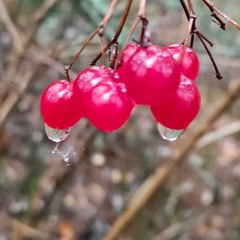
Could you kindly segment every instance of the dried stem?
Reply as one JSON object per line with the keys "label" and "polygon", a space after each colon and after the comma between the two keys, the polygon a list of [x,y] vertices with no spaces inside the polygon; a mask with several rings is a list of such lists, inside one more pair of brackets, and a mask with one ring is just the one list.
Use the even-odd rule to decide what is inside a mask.
{"label": "dried stem", "polygon": [[113,49],[114,50],[110,51],[109,56],[109,67],[112,69],[116,68],[115,67],[116,62],[118,55],[118,45],[116,42],[113,47]]}
{"label": "dried stem", "polygon": [[209,131],[213,124],[221,115],[234,101],[239,95],[240,91],[240,79],[237,79],[231,84],[225,97],[217,101],[216,105],[211,107],[216,110],[213,111],[207,116],[205,121],[201,124],[199,124],[198,130],[193,133],[191,137],[190,136],[191,141],[184,141],[181,146],[177,154],[170,159],[165,165],[158,167],[154,173],[144,182],[138,190],[133,197],[134,201],[132,201],[128,208],[123,213],[116,221],[108,233],[103,240],[114,240],[120,235],[123,230],[139,212],[146,204],[157,190],[158,189],[163,186],[164,183],[176,168],[180,164],[181,164],[186,156],[195,148],[197,143],[200,138],[204,134]]}
{"label": "dried stem", "polygon": [[[108,22],[118,1],[119,0],[113,0],[102,22],[99,26],[88,38],[83,44],[79,51],[78,52],[68,66],[65,67],[65,73],[67,77],[68,81],[69,79],[69,71],[72,66],[77,60],[82,52],[95,36],[95,35],[99,33],[100,28],[104,29]],[[103,51],[102,49],[101,54]]]}
{"label": "dried stem", "polygon": [[105,45],[104,36],[104,28],[105,27],[101,26],[99,28],[98,34],[100,38],[100,48],[102,53],[101,54],[101,63],[104,67],[105,61],[104,46]]}
{"label": "dried stem", "polygon": [[[210,51],[205,42],[207,42],[212,48],[213,44],[206,36],[205,36],[201,33],[199,31],[196,26],[196,16],[193,9],[192,0],[188,0],[188,7],[186,4],[184,0],[180,0],[180,2],[182,6],[186,16],[189,22],[189,28],[188,33],[185,39],[184,43],[184,47],[185,47],[189,38],[190,32],[192,37],[191,38],[190,45],[192,48],[194,40],[194,35],[196,34],[200,40],[204,47],[212,63],[215,70],[216,75],[215,73],[217,79],[219,80],[222,79],[222,76],[212,55]],[[181,57],[182,59],[184,52],[184,50]],[[191,28],[191,32],[190,30]]]}
{"label": "dried stem", "polygon": [[140,18],[145,18],[146,16],[146,0],[140,0],[139,6],[138,15]]}
{"label": "dried stem", "polygon": [[111,4],[108,11],[107,12],[101,24],[99,25],[103,25],[101,26],[105,27],[110,18],[112,14],[114,9],[115,9],[116,3],[117,5],[118,0],[113,0],[111,3]]}
{"label": "dried stem", "polygon": [[72,66],[76,61],[79,57],[82,52],[85,48],[91,41],[95,36],[97,34],[98,34],[99,29],[97,28],[88,38],[83,44],[81,48],[77,54],[75,56],[68,66],[66,66],[66,72],[68,75],[68,72]]}
{"label": "dried stem", "polygon": [[[227,21],[239,30],[240,30],[240,25],[236,22],[233,20],[228,16],[222,12],[217,8],[215,7],[213,3],[208,0],[201,0],[205,3],[212,13],[212,16],[215,17],[218,22],[218,18],[219,20],[218,16],[217,18],[214,16],[216,16],[216,12],[217,13],[227,20]],[[220,28],[224,28],[224,26],[220,26],[222,27]],[[221,25],[221,22],[219,22],[220,24]]]}
{"label": "dried stem", "polygon": [[222,78],[222,76],[213,57],[205,42],[204,41],[204,40],[200,34],[196,33],[205,49],[208,54],[211,61],[215,70],[216,74],[216,78],[219,80],[223,79]]}
{"label": "dried stem", "polygon": [[[124,11],[118,27],[114,36],[112,40],[105,46],[104,51],[105,53],[112,45],[112,44],[116,43],[118,38],[121,33],[124,26],[130,10],[132,3],[133,0],[128,0],[127,4]],[[91,61],[91,65],[95,65],[97,61],[98,61],[102,54],[102,52],[101,52]]]}
{"label": "dried stem", "polygon": [[137,16],[133,23],[131,27],[128,35],[124,44],[123,49],[125,48],[125,47],[130,41],[132,37],[133,33],[135,30],[137,26],[141,20],[141,19],[146,18],[146,0],[140,0],[138,12]]}

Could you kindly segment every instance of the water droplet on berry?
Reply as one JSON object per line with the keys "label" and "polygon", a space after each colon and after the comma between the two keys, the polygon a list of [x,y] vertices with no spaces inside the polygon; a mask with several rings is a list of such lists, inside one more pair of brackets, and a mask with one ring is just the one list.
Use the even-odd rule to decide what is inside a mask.
{"label": "water droplet on berry", "polygon": [[53,154],[59,154],[63,159],[63,160],[67,165],[68,167],[71,163],[71,157],[74,155],[76,155],[76,153],[73,147],[68,147],[70,148],[66,151],[60,151],[58,147],[59,147],[59,143],[57,143],[55,147],[51,152]]}
{"label": "water droplet on berry", "polygon": [[157,128],[161,136],[164,140],[170,141],[174,141],[176,140],[184,133],[185,129],[180,130],[176,130],[164,127],[164,126],[159,123],[157,124]]}
{"label": "water droplet on berry", "polygon": [[50,127],[46,124],[45,125],[45,131],[48,138],[52,141],[57,143],[62,141],[66,139],[70,132],[71,128],[69,128],[62,130],[55,129]]}

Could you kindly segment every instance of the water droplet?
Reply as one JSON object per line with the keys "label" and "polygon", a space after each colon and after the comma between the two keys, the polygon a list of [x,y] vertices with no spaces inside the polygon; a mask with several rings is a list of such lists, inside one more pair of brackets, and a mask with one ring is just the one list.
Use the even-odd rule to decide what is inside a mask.
{"label": "water droplet", "polygon": [[62,157],[64,162],[69,166],[71,163],[71,156],[72,158],[75,154],[76,156],[76,153],[73,147],[68,147],[70,148],[66,151],[60,151],[58,147],[59,147],[59,143],[57,143],[55,147],[51,152],[53,154],[58,154]]}
{"label": "water droplet", "polygon": [[57,143],[62,141],[66,139],[70,132],[71,128],[66,129],[62,130],[55,129],[50,127],[46,124],[45,125],[45,130],[46,134],[50,140]]}
{"label": "water droplet", "polygon": [[170,141],[174,141],[176,140],[184,133],[185,129],[180,130],[176,130],[164,127],[164,126],[159,123],[158,122],[157,127],[159,132],[161,136],[164,140]]}

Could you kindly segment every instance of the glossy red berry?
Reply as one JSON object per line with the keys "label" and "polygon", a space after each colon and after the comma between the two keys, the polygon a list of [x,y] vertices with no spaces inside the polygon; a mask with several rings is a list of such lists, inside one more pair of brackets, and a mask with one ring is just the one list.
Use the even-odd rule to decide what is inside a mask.
{"label": "glossy red berry", "polygon": [[41,97],[40,106],[41,114],[45,123],[50,127],[56,129],[63,130],[71,127],[79,121],[82,116],[82,110],[80,105],[76,103],[73,99],[73,91],[72,93],[73,84],[65,80],[57,80],[48,86],[43,93]]}
{"label": "glossy red berry", "polygon": [[167,100],[176,90],[179,84],[180,78],[180,70],[179,65],[173,58],[167,50],[158,46],[150,45],[146,47],[139,46],[133,55],[129,59],[123,68],[122,72],[119,73],[119,77],[124,79],[123,81],[126,85],[128,93],[133,99],[137,104],[146,105],[156,105],[161,103]]}
{"label": "glossy red berry", "polygon": [[105,67],[100,67],[96,66],[94,67],[90,67],[86,69],[81,73],[78,76],[74,82],[73,90],[75,98],[82,102],[84,106],[84,115],[94,126],[100,130],[110,132],[114,130],[118,129],[129,119],[131,112],[133,108],[133,103],[128,96],[123,85],[121,84],[117,84],[113,79],[115,75],[112,70]]}
{"label": "glossy red berry", "polygon": [[181,78],[180,84],[176,92],[176,94],[171,97],[168,101],[163,104],[156,106],[151,106],[152,113],[158,122],[167,128],[175,130],[179,130],[187,128],[188,126],[194,119],[197,115],[200,109],[200,94],[197,85],[191,80],[182,75]]}
{"label": "glossy red berry", "polygon": [[[79,73],[76,79],[74,80],[73,87],[74,100],[77,102],[81,103],[82,102],[85,95],[92,91],[93,88],[101,82],[106,81],[111,81],[113,76],[113,75],[112,71],[104,66],[90,66]],[[83,103],[83,107],[85,110],[85,107]]]}
{"label": "glossy red berry", "polygon": [[197,55],[195,51],[191,48],[187,46],[185,49],[185,50],[182,61],[181,63],[181,56],[183,49],[183,45],[179,44],[173,44],[175,45],[170,45],[165,48],[172,54],[172,55],[174,59],[178,61],[181,65],[181,73],[191,80],[195,80],[197,78],[199,71],[199,60]]}
{"label": "glossy red berry", "polygon": [[126,46],[119,54],[118,64],[116,70],[114,70],[118,73],[116,75],[118,76],[113,79],[117,82],[123,82],[125,78],[123,77],[125,74],[125,67],[127,63],[134,53],[135,53],[139,46],[135,43],[131,43],[127,45]]}

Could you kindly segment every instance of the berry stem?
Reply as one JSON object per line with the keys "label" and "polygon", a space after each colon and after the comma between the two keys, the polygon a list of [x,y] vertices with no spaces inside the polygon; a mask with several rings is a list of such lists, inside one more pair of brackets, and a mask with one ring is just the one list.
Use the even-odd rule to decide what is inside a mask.
{"label": "berry stem", "polygon": [[227,20],[227,21],[239,30],[240,30],[240,25],[228,16],[222,12],[217,8],[215,7],[213,3],[208,0],[202,0],[204,3],[210,10],[212,14],[211,14],[217,21],[218,23],[219,21],[220,26],[224,31],[225,29],[225,23],[223,23],[221,19],[218,17],[216,13],[217,13]]}
{"label": "berry stem", "polygon": [[150,33],[148,29],[148,21],[146,17],[142,17],[141,19],[142,21],[142,29],[140,37],[140,41],[139,42],[141,46],[146,47],[150,41]]}
{"label": "berry stem", "polygon": [[131,38],[132,38],[133,33],[135,30],[141,19],[146,17],[146,0],[140,0],[139,5],[138,13],[136,18],[133,23],[131,27],[128,35],[124,44],[123,50],[125,46],[129,43]]}
{"label": "berry stem", "polygon": [[118,45],[116,42],[113,47],[113,50],[109,52],[109,62],[110,62],[109,66],[111,69],[115,69],[115,66],[116,60],[118,56]]}
{"label": "berry stem", "polygon": [[105,43],[104,38],[104,26],[101,24],[100,23],[98,34],[100,38],[100,43],[101,53],[101,57],[102,65],[106,64],[105,63],[105,58],[104,47]]}
{"label": "berry stem", "polygon": [[112,0],[111,4],[101,24],[99,24],[99,26],[88,38],[83,44],[79,51],[75,56],[68,66],[65,67],[65,73],[67,77],[68,81],[69,79],[69,71],[72,66],[76,61],[79,57],[82,52],[85,48],[91,41],[95,36],[97,34],[99,34],[100,29],[105,27],[107,24],[113,12],[118,1],[119,0]]}
{"label": "berry stem", "polygon": [[69,71],[69,66],[65,66],[65,74],[68,82],[70,82]]}
{"label": "berry stem", "polygon": [[[112,45],[112,44],[116,43],[118,38],[121,33],[124,26],[130,10],[132,3],[133,0],[128,0],[127,4],[124,11],[118,27],[114,36],[112,40],[107,44],[103,50],[105,53]],[[91,61],[90,65],[92,66],[95,65],[97,61],[98,61],[102,54],[102,52],[101,52]]]}
{"label": "berry stem", "polygon": [[[188,40],[191,33],[190,47],[191,46],[192,48],[194,40],[194,35],[196,34],[200,40],[206,51],[212,63],[215,70],[216,75],[215,73],[217,79],[219,80],[222,79],[222,76],[212,55],[209,49],[206,44],[206,41],[212,48],[213,44],[213,43],[197,29],[196,24],[196,16],[193,9],[192,0],[187,0],[188,6],[186,4],[184,0],[180,0],[180,2],[187,18],[189,22],[189,28],[187,36],[184,41],[184,46],[186,46]],[[182,55],[180,59],[182,59],[184,53],[183,52]],[[191,32],[190,30],[191,28]],[[184,48],[183,51],[184,52]]]}
{"label": "berry stem", "polygon": [[186,47],[190,36],[191,36],[190,45],[192,47],[193,47],[194,39],[194,31],[196,28],[196,21],[197,17],[194,12],[191,0],[188,0],[188,9],[187,7],[185,3],[186,2],[180,1],[183,3],[183,7],[184,11],[186,11],[187,14],[186,14],[188,21],[188,31],[183,43],[183,47],[179,61],[181,63],[183,60],[185,52]]}
{"label": "berry stem", "polygon": [[218,80],[221,80],[222,78],[222,76],[218,68],[213,56],[212,55],[205,42],[204,41],[204,40],[201,35],[200,35],[197,33],[196,33],[198,37],[205,49],[208,54],[210,59],[212,63],[216,73],[215,75]]}

